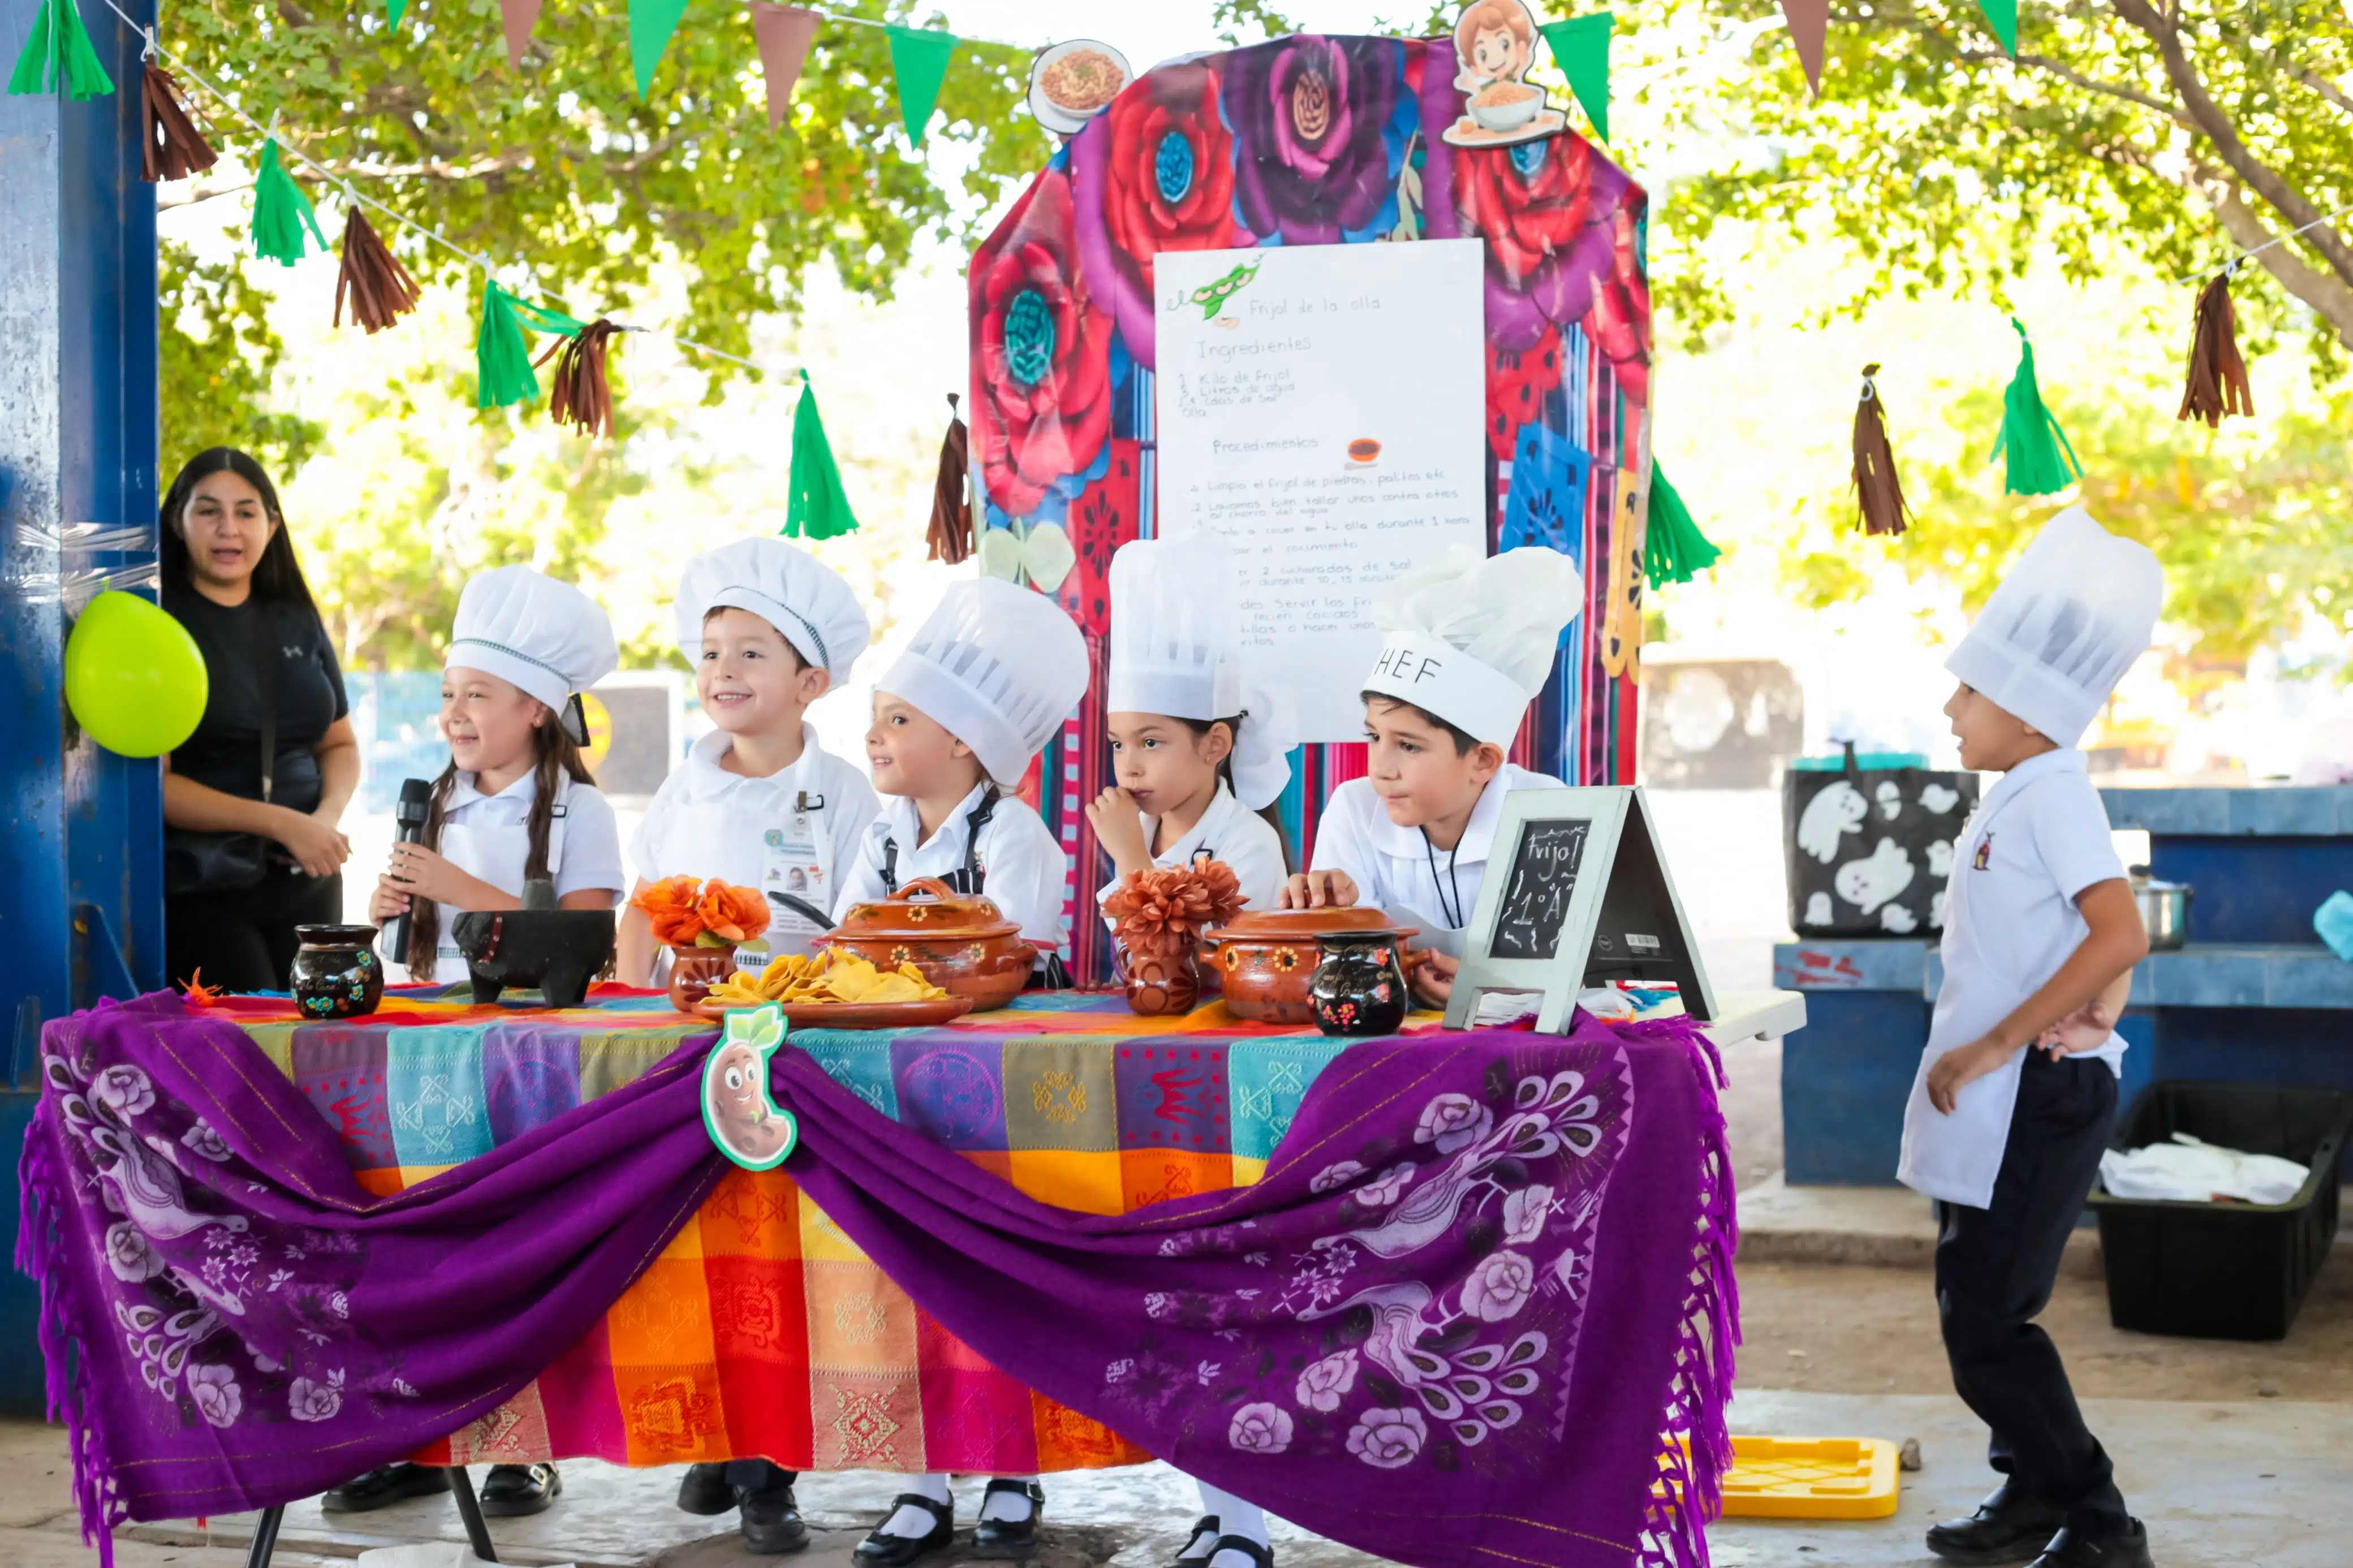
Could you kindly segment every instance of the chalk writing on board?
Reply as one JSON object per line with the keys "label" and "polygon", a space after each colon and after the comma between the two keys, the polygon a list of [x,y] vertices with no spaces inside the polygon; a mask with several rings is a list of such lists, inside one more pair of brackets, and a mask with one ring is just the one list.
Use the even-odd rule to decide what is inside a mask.
{"label": "chalk writing on board", "polygon": [[1495,959],[1548,961],[1555,957],[1577,880],[1590,824],[1587,819],[1530,821],[1525,825],[1510,866],[1506,888],[1490,940],[1489,956]]}

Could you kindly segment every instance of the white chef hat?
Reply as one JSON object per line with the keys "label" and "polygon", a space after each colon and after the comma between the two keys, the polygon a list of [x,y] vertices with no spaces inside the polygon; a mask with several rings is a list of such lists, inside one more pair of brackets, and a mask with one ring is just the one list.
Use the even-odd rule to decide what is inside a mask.
{"label": "white chef hat", "polygon": [[856,595],[839,574],[797,546],[775,537],[750,537],[694,556],[682,570],[674,606],[680,648],[691,664],[700,662],[704,622],[711,611],[726,606],[743,609],[771,623],[810,666],[825,668],[837,684],[844,680],[871,641],[871,624]]}
{"label": "white chef hat", "polygon": [[1007,785],[1018,782],[1033,755],[1049,741],[1084,695],[1092,671],[1084,637],[1067,615],[1048,596],[997,578],[985,577],[955,582],[875,688],[901,698],[946,729],[971,749],[990,778]]}
{"label": "white chef hat", "polygon": [[2108,534],[2079,506],[2071,506],[2050,520],[2005,576],[1945,665],[1956,677],[2063,747],[2075,746],[2129,667],[2150,644],[2165,593],[2162,567],[2146,546]]}
{"label": "white chef hat", "polygon": [[1240,711],[1243,720],[1230,760],[1233,793],[1240,803],[1252,810],[1262,810],[1281,795],[1292,778],[1290,753],[1300,742],[1295,711],[1283,687],[1252,669],[1242,678]]}
{"label": "white chef hat", "polygon": [[1582,607],[1583,585],[1579,573],[1565,553],[1530,545],[1486,558],[1466,550],[1450,552],[1401,574],[1373,613],[1388,640],[1362,689],[1413,705],[1484,742],[1508,747],[1516,736],[1529,702],[1541,691],[1554,664],[1560,636]]}
{"label": "white chef hat", "polygon": [[466,582],[457,607],[445,668],[474,668],[512,683],[560,715],[566,714],[573,695],[586,690],[616,668],[619,655],[607,613],[579,588],[518,563],[479,574]]}

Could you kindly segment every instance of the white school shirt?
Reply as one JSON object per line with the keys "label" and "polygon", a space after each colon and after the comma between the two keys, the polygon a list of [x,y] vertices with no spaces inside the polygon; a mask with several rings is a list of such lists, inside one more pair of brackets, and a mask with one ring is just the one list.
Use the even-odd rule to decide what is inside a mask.
{"label": "white school shirt", "polygon": [[[2090,886],[2126,875],[2112,844],[2107,813],[2089,780],[2087,761],[2080,751],[2064,749],[2035,756],[2010,771],[1986,794],[1956,844],[1946,895],[1942,941],[1943,976],[1926,1047],[1906,1110],[1898,1180],[1926,1195],[1971,1207],[1989,1207],[2009,1133],[2026,1051],[1960,1089],[1951,1116],[1936,1111],[1926,1092],[1928,1067],[1944,1053],[1980,1038],[2051,979],[2089,932],[2073,900]],[[2096,1056],[2120,1075],[2126,1041],[2114,1033]]]}
{"label": "white school shirt", "polygon": [[1344,871],[1357,884],[1359,906],[1377,907],[1420,931],[1415,944],[1461,957],[1463,931],[1474,916],[1505,794],[1518,790],[1564,787],[1558,779],[1507,763],[1485,787],[1457,847],[1451,851],[1434,849],[1419,827],[1403,827],[1393,822],[1368,778],[1342,784],[1334,793],[1318,823],[1312,868]]}
{"label": "white school shirt", "polygon": [[[1278,908],[1279,895],[1288,876],[1280,833],[1265,818],[1243,806],[1221,780],[1215,796],[1191,830],[1153,858],[1154,867],[1164,869],[1188,867],[1198,854],[1226,864],[1235,876],[1248,908],[1259,911]],[[1147,845],[1156,831],[1156,818],[1145,815],[1141,819]],[[1098,906],[1120,883],[1116,876],[1097,891]]]}
{"label": "white school shirt", "polygon": [[[1062,847],[1035,811],[1014,795],[1004,794],[978,838],[976,858],[984,879],[982,891],[1042,954],[1061,950],[1068,865]],[[923,841],[915,801],[907,797],[891,797],[865,833],[856,862],[844,885],[840,908],[887,898],[893,889],[884,884],[885,843],[896,840],[896,883],[901,887],[921,878],[949,878],[964,868],[968,842],[967,820],[984,798],[985,784],[965,795],[929,840]]]}
{"label": "white school shirt", "polygon": [[[522,896],[529,844],[528,817],[536,797],[536,773],[529,773],[493,796],[480,794],[473,773],[457,773],[445,808],[438,853],[463,870],[506,893]],[[566,774],[550,823],[547,868],[559,897],[582,889],[607,889],[618,895],[628,888],[614,810],[596,789]],[[438,984],[468,980],[469,969],[455,942],[454,927],[459,907],[437,902],[439,917],[437,961],[430,981]]]}
{"label": "white school shirt", "polygon": [[[830,917],[839,910],[842,879],[878,809],[875,794],[862,773],[821,748],[813,726],[803,722],[803,752],[793,766],[760,778],[735,773],[720,765],[734,746],[733,736],[716,730],[695,742],[684,763],[665,780],[652,801],[631,848],[637,875],[648,883],[683,874],[800,898]],[[771,952],[811,952],[812,923],[770,900],[771,925],[764,940]],[[745,949],[746,963],[764,964],[767,955]]]}

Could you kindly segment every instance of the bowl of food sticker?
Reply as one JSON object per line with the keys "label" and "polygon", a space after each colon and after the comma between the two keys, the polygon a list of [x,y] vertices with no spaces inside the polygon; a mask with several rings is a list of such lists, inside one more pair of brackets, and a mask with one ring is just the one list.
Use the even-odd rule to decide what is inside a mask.
{"label": "bowl of food sticker", "polygon": [[1036,55],[1029,80],[1028,105],[1034,117],[1049,129],[1064,135],[1075,134],[1106,108],[1134,76],[1124,55],[1109,44],[1094,39],[1076,39],[1051,46]]}

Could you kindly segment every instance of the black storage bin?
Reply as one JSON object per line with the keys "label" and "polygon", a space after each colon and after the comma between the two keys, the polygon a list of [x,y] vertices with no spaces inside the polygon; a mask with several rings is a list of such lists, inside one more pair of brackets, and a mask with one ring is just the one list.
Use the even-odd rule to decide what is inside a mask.
{"label": "black storage bin", "polygon": [[2124,1152],[2167,1141],[2177,1131],[2243,1152],[2277,1156],[2308,1165],[2311,1174],[2291,1203],[2274,1205],[2124,1199],[2095,1189],[2090,1199],[2098,1221],[2112,1321],[2118,1329],[2161,1334],[2258,1341],[2284,1338],[2329,1249],[2339,1222],[2339,1155],[2353,1130],[2353,1093],[2331,1089],[2179,1080],[2156,1083],[2141,1091],[2119,1122],[2110,1146]]}

